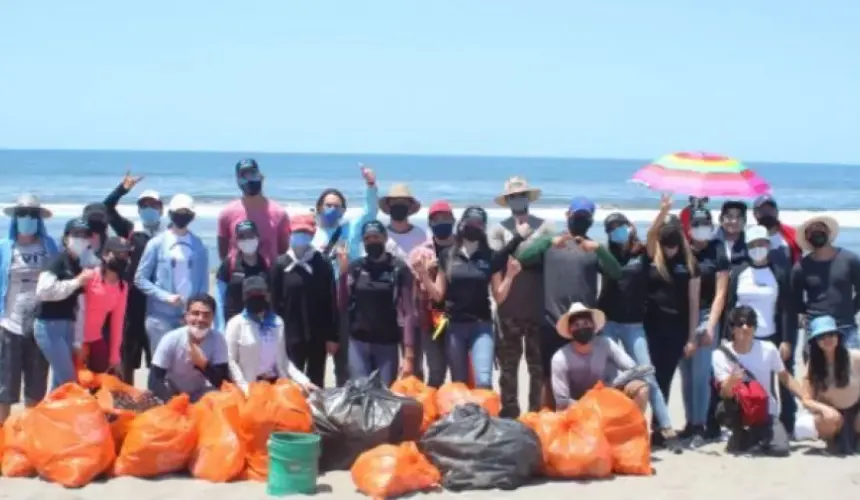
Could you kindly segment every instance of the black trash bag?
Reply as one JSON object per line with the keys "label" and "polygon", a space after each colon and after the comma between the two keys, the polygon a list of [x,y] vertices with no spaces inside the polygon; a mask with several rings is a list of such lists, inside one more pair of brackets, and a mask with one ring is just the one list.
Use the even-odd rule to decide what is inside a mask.
{"label": "black trash bag", "polygon": [[308,400],[311,408],[317,433],[321,435],[321,454],[319,466],[322,471],[349,470],[360,454],[381,444],[396,444],[406,441],[415,441],[419,438],[423,415],[423,405],[414,399],[394,394],[382,384],[376,371],[370,377],[349,381],[344,387],[320,390],[312,393]]}
{"label": "black trash bag", "polygon": [[442,486],[451,491],[489,489],[513,490],[527,483],[539,470],[542,460],[542,451],[538,437],[534,431],[518,421],[492,417],[476,403],[456,406],[453,411],[430,427],[419,442],[419,448],[442,473]]}

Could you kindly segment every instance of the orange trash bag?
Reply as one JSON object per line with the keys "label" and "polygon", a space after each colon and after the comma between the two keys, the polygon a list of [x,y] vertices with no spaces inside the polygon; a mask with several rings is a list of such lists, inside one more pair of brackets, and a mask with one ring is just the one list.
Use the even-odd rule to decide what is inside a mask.
{"label": "orange trash bag", "polygon": [[122,394],[133,400],[139,399],[143,395],[143,391],[127,384],[114,376],[104,374],[99,377],[99,389],[96,393],[96,399],[107,416],[116,447],[118,453],[130,427],[131,423],[138,414],[135,410],[117,407],[115,398]]}
{"label": "orange trash bag", "polygon": [[652,475],[651,450],[647,423],[644,415],[635,402],[623,392],[613,388],[606,387],[599,382],[590,390],[568,411],[585,427],[600,428],[612,448],[613,460],[613,472],[618,474],[637,475]]}
{"label": "orange trash bag", "polygon": [[94,390],[99,388],[101,384],[101,375],[93,372],[87,369],[80,363],[76,362],[77,383],[82,387],[89,390]]}
{"label": "orange trash bag", "polygon": [[420,432],[423,433],[438,419],[439,414],[436,402],[436,389],[428,386],[415,376],[410,376],[398,380],[394,382],[391,387],[392,392],[415,399],[423,405],[423,417]]}
{"label": "orange trash bag", "polygon": [[359,491],[375,499],[382,500],[421,491],[437,488],[441,479],[441,473],[418,449],[415,442],[405,442],[398,445],[383,444],[363,453],[356,460],[351,469],[352,480]]}
{"label": "orange trash bag", "polygon": [[611,447],[600,429],[594,429],[579,422],[573,414],[543,410],[539,412],[527,413],[520,418],[521,422],[535,431],[541,443],[543,459],[542,472],[549,477],[570,479],[611,478],[613,462]]}
{"label": "orange trash bag", "polygon": [[26,411],[21,413],[11,415],[4,424],[3,429],[3,438],[4,446],[2,449],[2,462],[0,466],[3,476],[10,477],[33,477],[36,473],[35,468],[27,456],[25,447],[26,443],[24,429],[24,421],[30,411]]}
{"label": "orange trash bag", "polygon": [[313,431],[313,419],[310,407],[301,388],[291,380],[283,379],[273,384],[266,382],[253,382],[249,385],[247,400],[241,411],[241,438],[246,447],[247,480],[265,481],[268,476],[268,439],[273,432],[286,432],[309,433]]}
{"label": "orange trash bag", "polygon": [[192,408],[187,393],[173,397],[167,404],[146,411],[136,417],[131,424],[114,467],[114,473],[118,476],[131,476],[143,478],[149,478],[185,470],[197,444],[197,430]]}
{"label": "orange trash bag", "polygon": [[109,469],[115,458],[116,452],[109,425],[101,408],[95,398],[85,389],[74,383],[68,383],[59,387],[29,412],[24,422],[24,431],[26,435],[26,452],[40,476],[47,480],[68,487],[82,487]]}
{"label": "orange trash bag", "polygon": [[436,400],[438,411],[440,416],[446,415],[452,411],[455,406],[468,403],[474,403],[484,408],[492,417],[498,417],[501,410],[501,402],[499,394],[487,389],[469,389],[467,385],[462,383],[452,382],[444,385],[438,390]]}
{"label": "orange trash bag", "polygon": [[240,440],[239,433],[241,426],[241,409],[245,400],[244,395],[235,385],[225,382],[220,391],[208,392],[195,406],[198,435],[197,447],[191,459],[189,467],[191,473],[194,477],[214,482],[226,482],[236,479],[244,471],[246,461],[245,446]]}

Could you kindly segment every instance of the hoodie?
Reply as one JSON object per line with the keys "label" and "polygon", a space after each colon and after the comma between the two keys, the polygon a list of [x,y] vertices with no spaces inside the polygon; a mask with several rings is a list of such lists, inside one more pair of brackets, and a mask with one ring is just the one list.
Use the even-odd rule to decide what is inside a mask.
{"label": "hoodie", "polygon": [[[9,231],[7,239],[0,240],[0,318],[5,314],[6,299],[10,282],[10,270],[14,246],[18,235],[16,219],[13,217],[10,224]],[[50,261],[59,251],[55,240],[48,235],[45,225],[43,220],[39,220],[37,234],[44,246],[47,253],[48,261]]]}

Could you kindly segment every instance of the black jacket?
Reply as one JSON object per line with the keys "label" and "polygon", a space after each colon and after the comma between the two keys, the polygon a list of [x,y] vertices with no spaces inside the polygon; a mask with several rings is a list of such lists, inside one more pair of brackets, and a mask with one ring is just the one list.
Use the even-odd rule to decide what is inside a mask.
{"label": "black jacket", "polygon": [[333,269],[328,259],[316,251],[308,263],[311,269],[310,275],[300,265],[286,271],[293,260],[289,254],[281,255],[270,269],[270,288],[272,310],[281,316],[284,322],[287,345],[302,342],[316,343],[328,341],[339,342],[339,317],[336,296],[336,286]]}

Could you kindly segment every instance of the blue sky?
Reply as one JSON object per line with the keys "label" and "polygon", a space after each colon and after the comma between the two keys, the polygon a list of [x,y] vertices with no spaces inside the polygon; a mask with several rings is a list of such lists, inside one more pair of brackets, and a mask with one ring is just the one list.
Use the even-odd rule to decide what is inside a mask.
{"label": "blue sky", "polygon": [[0,147],[217,150],[581,156],[650,158],[677,149],[710,150],[756,160],[859,162],[860,68],[855,52],[860,45],[860,2],[833,0],[818,8],[813,1],[786,0],[514,1],[243,1],[198,0],[133,2],[48,0],[4,2],[0,16]]}

